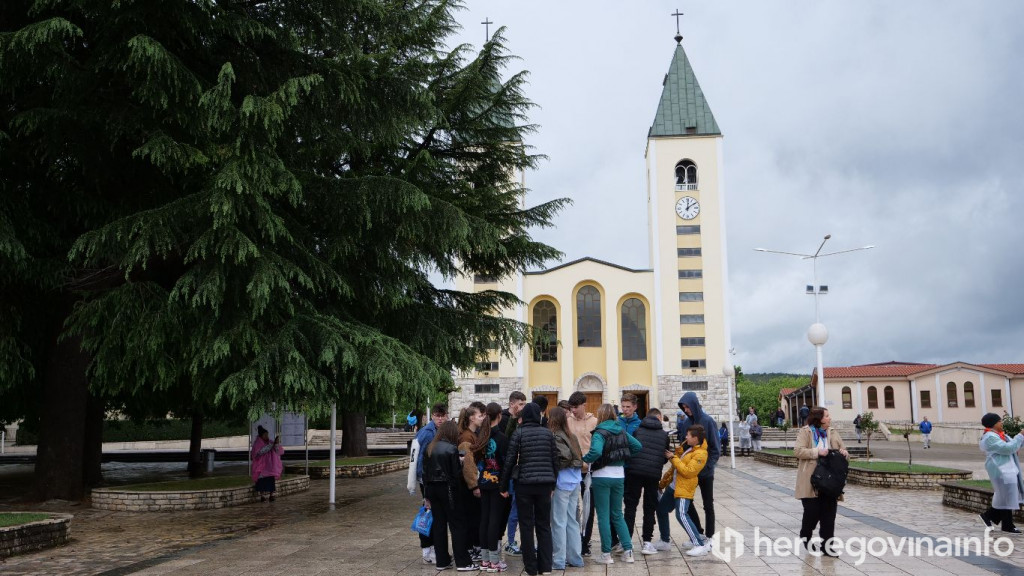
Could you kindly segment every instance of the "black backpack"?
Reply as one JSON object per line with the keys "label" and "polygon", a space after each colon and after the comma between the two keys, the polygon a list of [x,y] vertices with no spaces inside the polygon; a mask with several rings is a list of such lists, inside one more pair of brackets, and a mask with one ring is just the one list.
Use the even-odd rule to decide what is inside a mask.
{"label": "black backpack", "polygon": [[609,463],[619,461],[627,461],[631,458],[632,454],[629,448],[627,434],[624,430],[619,434],[613,434],[603,429],[596,429],[591,433],[601,435],[604,439],[604,448],[601,456],[589,466],[591,471],[596,471],[608,465]]}
{"label": "black backpack", "polygon": [[842,494],[847,480],[848,470],[848,461],[836,450],[829,450],[829,455],[818,457],[818,463],[811,477],[811,483],[819,496],[825,496],[837,498]]}

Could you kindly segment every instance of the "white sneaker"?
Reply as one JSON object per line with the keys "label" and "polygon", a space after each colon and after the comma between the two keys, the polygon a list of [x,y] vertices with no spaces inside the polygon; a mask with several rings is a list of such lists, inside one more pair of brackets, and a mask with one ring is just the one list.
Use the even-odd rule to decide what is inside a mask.
{"label": "white sneaker", "polygon": [[641,549],[641,554],[647,555],[656,554],[659,550],[650,542],[644,542]]}
{"label": "white sneaker", "polygon": [[670,542],[660,541],[655,542],[654,545],[655,550],[660,551],[668,551],[672,549],[672,545]]}
{"label": "white sneaker", "polygon": [[435,564],[436,560],[433,551],[433,547],[422,548],[422,558],[424,564]]}
{"label": "white sneaker", "polygon": [[611,550],[612,555],[613,554],[620,555],[625,551],[621,544],[621,543],[614,545]]}
{"label": "white sneaker", "polygon": [[622,560],[626,563],[634,563],[634,555],[633,550],[625,550],[622,555]]}
{"label": "white sneaker", "polygon": [[704,544],[706,545],[696,546],[686,552],[687,555],[695,557],[698,556],[704,556],[710,553],[711,548],[710,544]]}
{"label": "white sneaker", "polygon": [[601,564],[613,564],[614,562],[610,553],[602,553],[594,559],[594,562]]}

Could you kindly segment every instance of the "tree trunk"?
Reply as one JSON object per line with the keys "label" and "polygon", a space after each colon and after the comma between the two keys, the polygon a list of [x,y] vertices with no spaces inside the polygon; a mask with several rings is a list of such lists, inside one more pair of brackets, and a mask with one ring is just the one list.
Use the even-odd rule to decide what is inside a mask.
{"label": "tree trunk", "polygon": [[201,448],[203,421],[203,415],[200,411],[192,415],[192,423],[190,437],[188,468],[188,473],[190,478],[196,478],[201,477],[206,473],[201,458]]}
{"label": "tree trunk", "polygon": [[84,481],[83,458],[86,430],[86,418],[88,398],[86,371],[89,361],[87,354],[81,349],[80,338],[74,336],[59,341],[64,320],[62,314],[51,335],[53,343],[41,375],[42,405],[35,472],[35,488],[37,497],[43,500],[55,499],[80,500],[84,495]]}
{"label": "tree trunk", "polygon": [[103,482],[102,471],[102,435],[105,416],[105,407],[103,402],[90,394],[87,400],[84,433],[82,472],[83,485],[88,489],[99,485]]}
{"label": "tree trunk", "polygon": [[364,456],[368,455],[365,412],[342,412],[342,436],[341,451],[346,457]]}

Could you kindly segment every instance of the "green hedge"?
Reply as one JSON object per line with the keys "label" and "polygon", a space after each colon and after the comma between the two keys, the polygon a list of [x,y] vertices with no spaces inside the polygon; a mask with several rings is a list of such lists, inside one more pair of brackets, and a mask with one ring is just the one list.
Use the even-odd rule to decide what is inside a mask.
{"label": "green hedge", "polygon": [[[104,422],[103,433],[103,442],[157,441],[164,440],[189,440],[191,433],[191,419],[162,419],[160,420],[134,421],[128,420],[108,420]],[[246,436],[249,432],[247,423],[243,422],[205,421],[203,427],[203,438],[231,436]],[[19,428],[17,436],[17,445],[34,445],[38,443],[38,436],[32,431],[25,428]]]}

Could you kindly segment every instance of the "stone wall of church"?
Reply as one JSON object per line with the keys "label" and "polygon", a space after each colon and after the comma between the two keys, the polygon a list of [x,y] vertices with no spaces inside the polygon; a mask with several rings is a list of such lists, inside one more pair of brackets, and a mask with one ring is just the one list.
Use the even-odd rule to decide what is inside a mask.
{"label": "stone wall of church", "polygon": [[735,414],[735,410],[729,410],[729,394],[730,378],[724,376],[706,375],[695,375],[691,376],[681,375],[658,376],[658,395],[662,412],[667,415],[674,416],[679,409],[677,402],[685,392],[692,391],[696,393],[699,399],[702,409],[720,423],[725,421],[728,414]]}
{"label": "stone wall of church", "polygon": [[[449,395],[448,401],[450,416],[456,417],[459,411],[474,401],[479,401],[485,404],[496,402],[504,408],[508,406],[508,398],[510,393],[517,390],[523,391],[523,379],[518,377],[508,378],[494,377],[496,378],[456,378],[455,383],[459,389]],[[477,385],[485,386],[489,388],[497,387],[497,391],[485,392],[477,392]]]}

